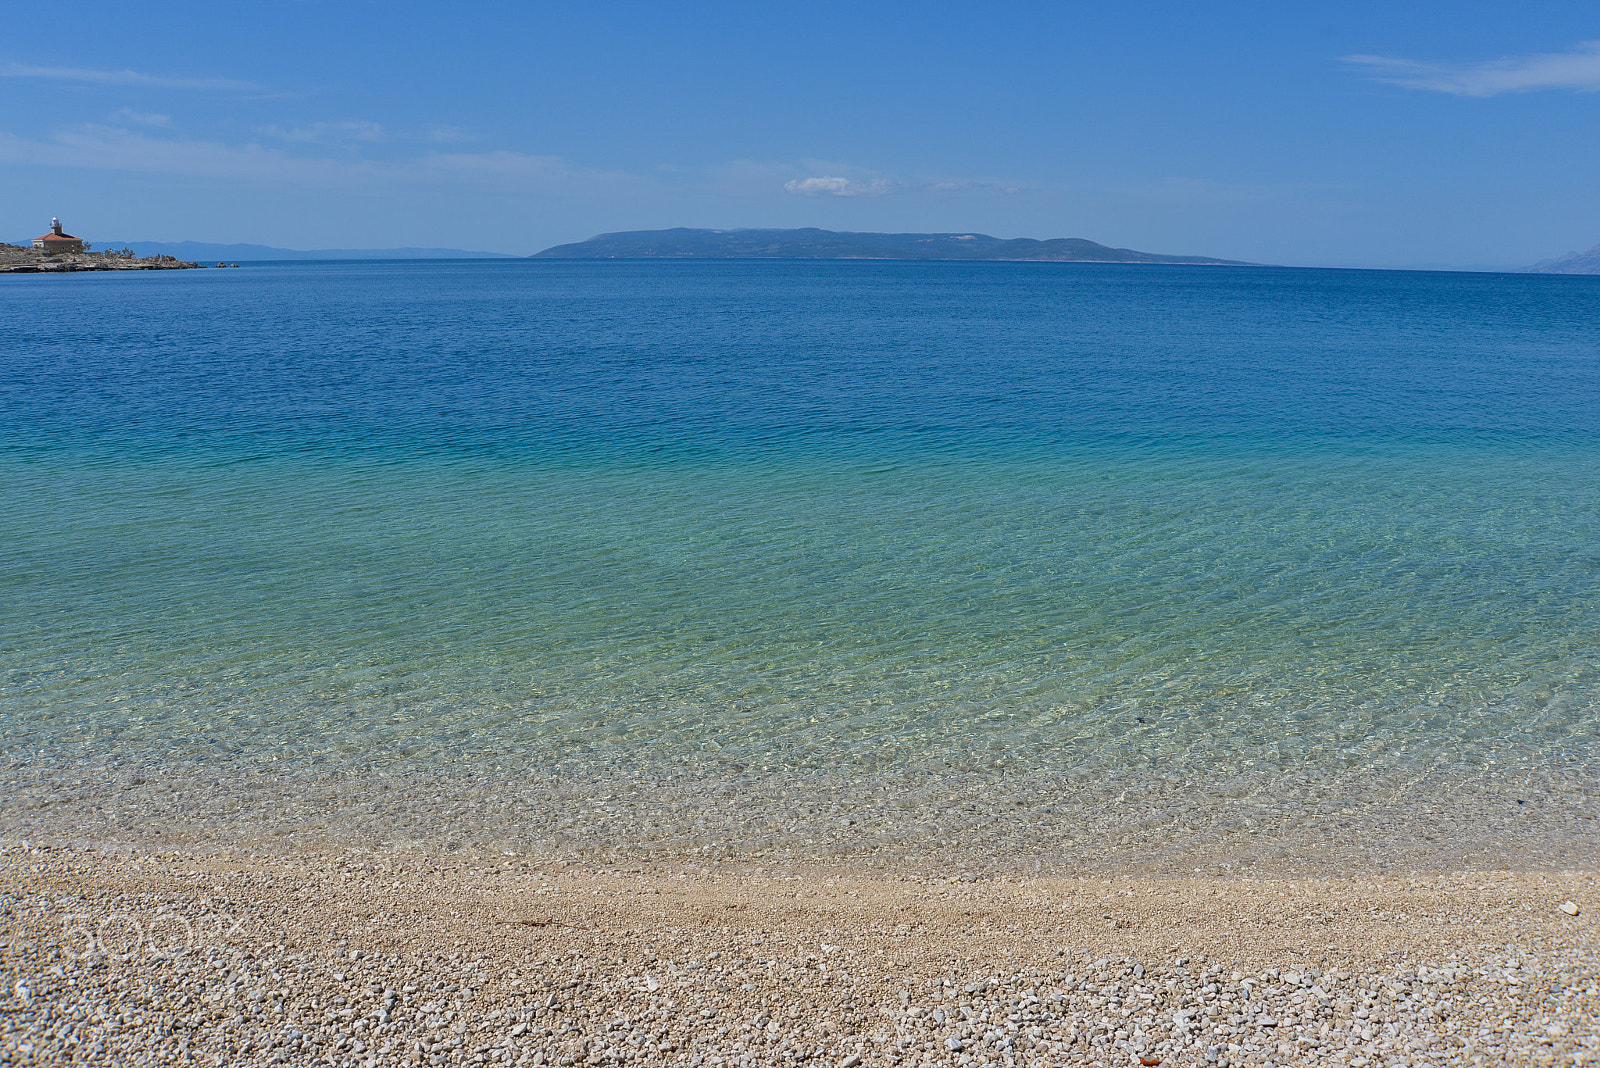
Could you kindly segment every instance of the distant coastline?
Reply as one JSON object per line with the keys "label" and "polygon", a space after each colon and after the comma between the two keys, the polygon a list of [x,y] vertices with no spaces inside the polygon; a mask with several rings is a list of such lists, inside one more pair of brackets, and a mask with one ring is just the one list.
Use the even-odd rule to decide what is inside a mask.
{"label": "distant coastline", "polygon": [[1563,256],[1543,261],[1523,269],[1520,273],[1587,275],[1600,274],[1600,245],[1596,245],[1583,252],[1570,252]]}
{"label": "distant coastline", "polygon": [[118,242],[118,246],[125,244],[146,255],[162,254],[199,262],[223,260],[233,262],[256,261],[308,260],[514,259],[523,257],[510,254],[457,249],[408,247],[377,249],[331,249],[301,250],[242,243],[224,244],[189,241],[168,242],[148,241]]}
{"label": "distant coastline", "polygon": [[1164,255],[1108,246],[1081,238],[1033,239],[1002,239],[979,233],[904,233],[840,232],[818,229],[745,229],[723,230],[677,228],[602,234],[588,240],[545,249],[531,258],[554,259],[841,259],[1068,262],[1188,265],[1253,266],[1244,262],[1200,256]]}

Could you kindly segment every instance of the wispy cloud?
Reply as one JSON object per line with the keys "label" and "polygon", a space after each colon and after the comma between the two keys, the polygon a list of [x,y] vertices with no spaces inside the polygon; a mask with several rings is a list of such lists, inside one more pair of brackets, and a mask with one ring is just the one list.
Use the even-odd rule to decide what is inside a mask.
{"label": "wispy cloud", "polygon": [[166,114],[137,112],[130,108],[124,107],[113,114],[112,119],[114,121],[153,127],[167,127],[171,125],[171,116]]}
{"label": "wispy cloud", "polygon": [[933,193],[976,193],[989,194],[996,193],[1009,195],[1023,192],[1033,187],[1025,183],[996,181],[977,179],[932,181],[919,187]]}
{"label": "wispy cloud", "polygon": [[856,179],[840,176],[816,176],[786,181],[783,189],[798,195],[844,197],[878,196],[897,191],[902,184],[883,178]]}
{"label": "wispy cloud", "polygon": [[399,160],[379,161],[346,157],[308,156],[261,144],[230,145],[217,142],[157,136],[124,127],[86,125],[58,132],[47,140],[33,140],[0,131],[0,163],[75,168],[114,172],[180,175],[192,178],[321,189],[372,190],[383,188],[417,188],[484,189],[513,194],[585,197],[601,191],[636,193],[646,182],[630,174],[575,167],[563,158],[504,151],[476,153],[428,153]]}
{"label": "wispy cloud", "polygon": [[[773,197],[840,198],[840,204],[878,196],[976,197],[1011,194],[1025,190],[1016,184],[973,180],[909,181],[836,162],[805,160],[773,164],[739,160],[718,168],[662,171],[643,174],[587,167],[559,156],[504,150],[467,151],[431,142],[431,137],[390,131],[376,123],[346,122],[257,128],[250,142],[234,143],[174,135],[161,127],[166,117],[123,110],[110,123],[77,125],[37,138],[0,130],[0,165],[182,176],[186,180],[335,191],[422,190],[475,191],[523,198],[544,196],[581,201],[606,199],[634,205],[687,197],[698,202],[761,204]],[[383,139],[383,153],[360,151],[367,142]]]}
{"label": "wispy cloud", "polygon": [[314,185],[330,185],[351,180],[371,167],[360,162],[297,157],[256,144],[233,146],[216,142],[159,136],[128,128],[88,124],[57,132],[47,140],[32,140],[0,132],[0,162],[120,172],[185,175],[198,178]]}
{"label": "wispy cloud", "polygon": [[466,127],[451,125],[437,124],[427,128],[426,133],[427,139],[437,143],[459,143],[476,140],[477,136],[473,131]]}
{"label": "wispy cloud", "polygon": [[1302,198],[1348,193],[1351,187],[1333,183],[1302,182],[1290,183],[1229,183],[1179,176],[1169,176],[1158,180],[1136,184],[1083,186],[1082,191],[1121,204],[1178,208],[1189,210],[1198,208],[1221,209],[1230,206],[1257,205],[1298,201]]}
{"label": "wispy cloud", "polygon": [[1014,194],[1024,191],[1024,183],[976,179],[910,180],[881,175],[843,165],[810,160],[801,162],[800,168],[824,173],[788,179],[781,184],[791,194],[816,197],[874,197],[892,194]]}
{"label": "wispy cloud", "polygon": [[286,142],[317,143],[346,142],[350,141],[379,142],[388,139],[382,126],[376,122],[356,121],[316,122],[308,125],[289,127],[270,125],[256,128],[256,133]]}
{"label": "wispy cloud", "polygon": [[1403,87],[1470,97],[1488,97],[1506,93],[1554,89],[1600,92],[1600,41],[1581,42],[1573,51],[1508,57],[1473,64],[1431,63],[1401,58],[1361,54],[1341,57],[1341,61],[1361,71],[1374,80]]}
{"label": "wispy cloud", "polygon": [[29,78],[77,82],[93,84],[210,91],[260,91],[262,87],[254,83],[234,79],[203,77],[180,77],[150,74],[131,70],[98,70],[77,68],[0,64],[0,77]]}

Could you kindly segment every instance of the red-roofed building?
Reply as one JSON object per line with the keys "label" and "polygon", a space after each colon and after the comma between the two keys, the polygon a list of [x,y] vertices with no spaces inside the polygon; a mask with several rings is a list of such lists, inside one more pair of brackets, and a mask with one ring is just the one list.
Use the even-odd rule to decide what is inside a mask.
{"label": "red-roofed building", "polygon": [[52,218],[52,231],[33,240],[33,248],[44,250],[47,254],[81,252],[85,251],[84,242],[80,239],[64,233],[59,218]]}

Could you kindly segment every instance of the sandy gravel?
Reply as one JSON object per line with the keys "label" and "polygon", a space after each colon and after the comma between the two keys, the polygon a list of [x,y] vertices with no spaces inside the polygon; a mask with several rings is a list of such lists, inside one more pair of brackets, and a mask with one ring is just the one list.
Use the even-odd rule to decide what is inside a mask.
{"label": "sandy gravel", "polygon": [[[1419,768],[1405,754],[1349,765],[1341,761],[1218,761],[1210,768],[1153,766],[1129,751],[1081,768],[1025,767],[1009,770],[927,762],[760,769],[742,760],[640,760],[639,750],[618,746],[609,763],[509,761],[491,770],[472,760],[449,766],[427,757],[359,762],[366,738],[339,735],[346,752],[315,752],[287,739],[271,758],[231,754],[218,731],[202,730],[184,759],[104,755],[105,741],[86,733],[76,760],[43,734],[32,743],[14,738],[0,760],[0,837],[115,847],[204,853],[250,847],[267,851],[521,854],[590,863],[649,863],[692,854],[709,862],[773,864],[823,859],[896,870],[933,864],[1015,869],[1056,866],[1104,874],[1222,875],[1246,870],[1287,876],[1351,871],[1592,869],[1600,855],[1600,764],[1569,758],[1456,760]],[[328,745],[312,731],[306,744]]]}
{"label": "sandy gravel", "polygon": [[1,1059],[13,1064],[654,1064],[691,1066],[913,1064],[1582,1064],[1600,1059],[1600,968],[1591,909],[1600,909],[1595,875],[1488,873],[1301,879],[981,876],[929,867],[892,874],[826,865],[593,867],[500,856],[114,854],[13,843],[0,856]]}

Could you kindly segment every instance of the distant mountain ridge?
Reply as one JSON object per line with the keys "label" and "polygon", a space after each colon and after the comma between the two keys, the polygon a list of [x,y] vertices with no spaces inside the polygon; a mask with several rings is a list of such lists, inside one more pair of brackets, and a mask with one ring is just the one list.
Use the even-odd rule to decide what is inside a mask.
{"label": "distant mountain ridge", "polygon": [[978,233],[906,233],[836,232],[814,228],[724,230],[678,228],[601,234],[586,241],[560,245],[536,253],[533,258],[562,259],[675,259],[698,258],[961,260],[982,260],[1210,265],[1249,265],[1236,261],[1196,256],[1170,256],[1111,247],[1081,238],[1035,239],[1002,239]]}
{"label": "distant mountain ridge", "polygon": [[183,260],[199,262],[285,260],[507,258],[519,258],[509,254],[433,248],[349,249],[296,250],[249,244],[219,244],[185,241],[176,242],[96,241],[93,247],[100,249],[131,247],[139,256],[171,255]]}
{"label": "distant mountain ridge", "polygon": [[1565,274],[1588,275],[1600,274],[1600,244],[1582,252],[1570,252],[1561,257],[1544,261],[1523,269],[1521,273]]}

